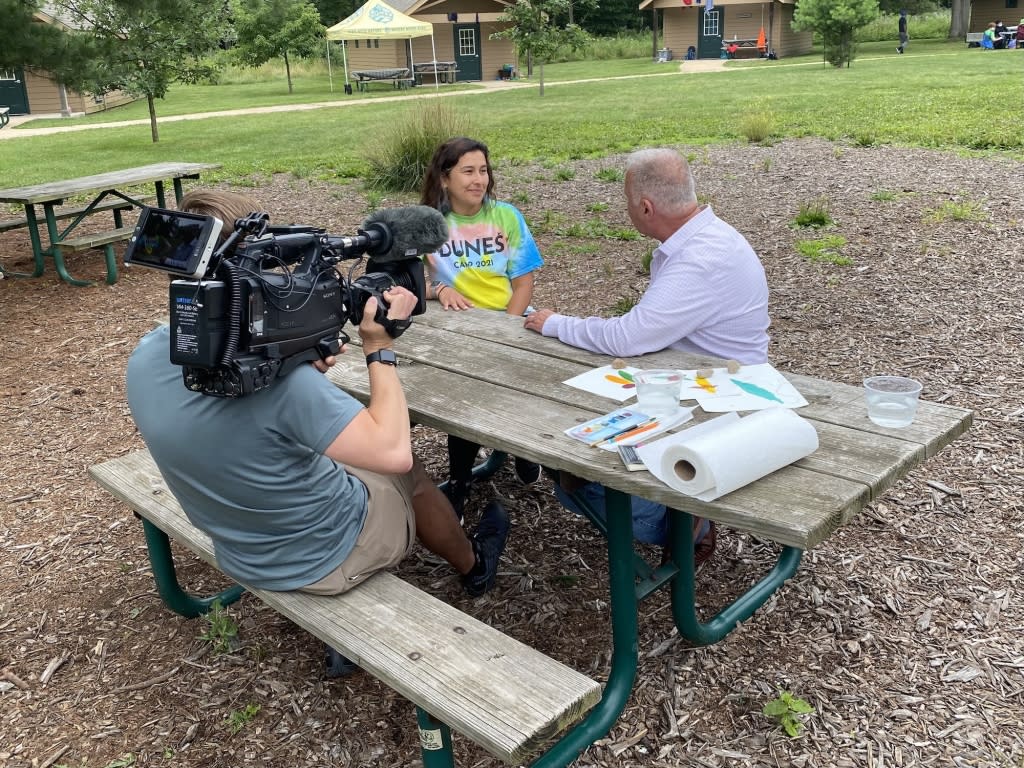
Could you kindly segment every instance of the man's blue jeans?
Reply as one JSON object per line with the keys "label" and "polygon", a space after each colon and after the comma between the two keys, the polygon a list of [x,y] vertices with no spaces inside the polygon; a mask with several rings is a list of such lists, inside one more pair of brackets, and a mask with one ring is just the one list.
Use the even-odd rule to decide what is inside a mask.
{"label": "man's blue jeans", "polygon": [[[643,543],[660,546],[664,546],[667,540],[668,521],[666,509],[664,505],[631,495],[630,500],[632,511],[632,525],[634,538]],[[603,521],[605,513],[605,488],[597,482],[589,482],[578,489],[575,494],[583,499]],[[582,515],[582,511],[570,494],[563,489],[556,481],[554,487],[555,494],[561,504],[574,513]]]}

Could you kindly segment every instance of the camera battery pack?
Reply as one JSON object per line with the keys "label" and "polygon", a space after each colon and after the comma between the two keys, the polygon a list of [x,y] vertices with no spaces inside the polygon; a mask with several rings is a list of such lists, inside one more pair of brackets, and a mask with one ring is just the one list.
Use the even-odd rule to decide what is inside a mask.
{"label": "camera battery pack", "polygon": [[198,281],[176,280],[171,283],[169,294],[170,301],[171,362],[178,365],[212,368],[220,364],[229,327],[227,285],[222,281]]}

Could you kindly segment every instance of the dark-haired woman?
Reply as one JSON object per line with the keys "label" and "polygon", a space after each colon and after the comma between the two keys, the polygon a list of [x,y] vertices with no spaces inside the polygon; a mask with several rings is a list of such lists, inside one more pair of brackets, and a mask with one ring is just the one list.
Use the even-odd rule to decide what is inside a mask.
{"label": "dark-haired woman", "polygon": [[[427,292],[446,310],[457,311],[477,307],[501,311],[520,316],[527,312],[533,295],[534,274],[544,262],[522,214],[513,205],[494,199],[495,182],[486,144],[467,137],[457,137],[444,142],[435,152],[423,181],[421,203],[435,208],[444,214],[449,228],[449,240],[435,252],[426,257],[430,286]],[[448,441],[450,480],[446,490],[460,518],[468,495],[479,445],[450,435]],[[524,484],[536,482],[540,476],[540,466],[516,457],[514,470]]]}

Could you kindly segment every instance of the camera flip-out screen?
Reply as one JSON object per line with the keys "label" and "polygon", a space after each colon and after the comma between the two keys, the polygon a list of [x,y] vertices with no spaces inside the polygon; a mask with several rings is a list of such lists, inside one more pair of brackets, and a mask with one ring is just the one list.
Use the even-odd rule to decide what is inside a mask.
{"label": "camera flip-out screen", "polygon": [[221,220],[208,216],[150,207],[144,207],[127,249],[125,260],[126,264],[138,264],[163,270],[185,277],[196,279],[203,277],[223,225]]}

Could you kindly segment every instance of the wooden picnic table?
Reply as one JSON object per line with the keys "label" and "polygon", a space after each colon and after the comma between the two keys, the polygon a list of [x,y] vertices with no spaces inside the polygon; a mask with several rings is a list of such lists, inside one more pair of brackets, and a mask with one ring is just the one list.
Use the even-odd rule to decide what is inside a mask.
{"label": "wooden picnic table", "polygon": [[428,62],[422,62],[414,64],[413,69],[416,84],[421,85],[425,75],[434,76],[435,82],[450,84],[455,83],[458,70],[456,62],[452,61],[432,61]]}
{"label": "wooden picnic table", "polygon": [[[613,644],[611,669],[600,704],[533,766],[563,766],[610,729],[624,709],[635,680],[638,661],[638,601],[668,585],[673,615],[680,634],[696,644],[714,643],[752,615],[797,569],[803,552],[818,545],[901,478],[969,428],[972,411],[921,401],[914,424],[900,430],[878,427],[868,420],[862,388],[805,376],[786,375],[810,403],[798,411],[818,432],[819,448],[806,458],[709,503],[673,491],[647,472],[626,472],[617,454],[589,447],[562,434],[564,429],[620,406],[616,402],[563,384],[570,377],[612,362],[610,357],[586,352],[525,330],[522,319],[486,310],[445,312],[432,305],[396,343],[400,374],[413,421],[496,449],[499,461],[505,452],[602,483],[606,490],[606,523]],[[711,619],[702,623],[695,608],[695,572],[691,536],[693,514],[777,543],[781,549],[775,568]],[[653,569],[634,552],[628,493],[667,504],[672,518],[672,561]],[[369,396],[368,377],[361,353],[342,355],[328,374],[335,384],[366,402]],[[671,350],[624,361],[641,368],[700,368],[722,362]],[[694,412],[698,423],[712,417],[698,409]]]}
{"label": "wooden picnic table", "polygon": [[[62,243],[68,249],[105,246],[107,256],[108,284],[116,280],[116,271],[109,243],[130,238],[130,228],[122,227],[120,208],[113,208],[116,230],[100,235],[72,239],[71,234],[85,218],[97,211],[111,208],[104,203],[105,198],[118,198],[136,207],[141,207],[143,202],[121,190],[139,185],[154,184],[157,207],[166,207],[165,181],[172,181],[176,201],[180,202],[183,195],[182,180],[199,178],[201,172],[218,168],[220,164],[204,163],[166,162],[22,187],[0,190],[0,202],[21,204],[25,211],[25,225],[29,231],[34,261],[34,270],[31,274],[5,273],[17,276],[38,277],[44,273],[45,256],[51,255],[60,278],[73,285],[90,285],[88,281],[77,280],[67,272],[62,252]],[[83,209],[62,232],[56,222],[60,216],[56,208],[67,199],[78,195],[94,195],[92,202]],[[39,217],[35,208],[41,204],[50,246],[44,249],[41,242]]]}
{"label": "wooden picnic table", "polygon": [[351,72],[352,78],[356,80],[358,90],[366,91],[369,83],[374,82],[391,81],[393,88],[406,88],[413,84],[414,80],[411,76],[408,68],[389,68],[385,69],[363,70]]}

